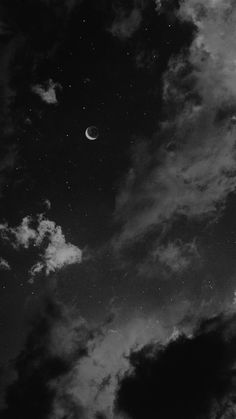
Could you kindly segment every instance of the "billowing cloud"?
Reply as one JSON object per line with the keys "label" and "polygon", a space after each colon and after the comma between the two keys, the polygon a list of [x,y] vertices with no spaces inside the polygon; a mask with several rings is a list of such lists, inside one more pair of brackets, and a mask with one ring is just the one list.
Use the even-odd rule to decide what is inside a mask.
{"label": "billowing cloud", "polygon": [[43,271],[47,275],[68,265],[82,262],[82,252],[80,248],[66,241],[65,237],[60,226],[57,226],[55,222],[45,219],[43,215],[39,215],[36,221],[29,216],[24,217],[20,225],[16,227],[10,227],[6,224],[0,225],[0,233],[3,240],[7,241],[16,249],[24,248],[27,249],[31,246],[33,246],[40,249],[40,259],[36,264],[31,267],[30,272],[32,278]]}
{"label": "billowing cloud", "polygon": [[150,344],[137,351],[133,352],[130,357],[130,372],[121,380],[116,403],[117,411],[130,419],[139,419],[157,417],[164,419],[180,418],[184,419],[195,418],[225,418],[235,417],[236,412],[235,397],[235,362],[236,344],[235,325],[236,319],[234,315],[228,318],[221,316],[202,322],[192,336],[178,335],[166,345],[158,344]]}
{"label": "billowing cloud", "polygon": [[189,50],[170,60],[168,69],[163,78],[163,88],[164,116],[150,142],[136,148],[133,153],[133,164],[117,198],[116,216],[122,227],[122,231],[114,244],[119,247],[126,243],[131,243],[163,225],[170,227],[175,219],[182,216],[189,220],[206,220],[219,217],[229,195],[236,190],[236,174],[235,170],[236,158],[236,127],[233,119],[236,109],[235,50],[236,8],[233,2],[206,1],[193,1],[180,2],[180,8],[174,12],[179,19],[192,22],[196,29],[196,35]]}
{"label": "billowing cloud", "polygon": [[43,101],[48,104],[53,105],[57,104],[58,102],[56,94],[56,89],[62,89],[62,87],[59,83],[55,83],[52,79],[49,79],[45,86],[40,84],[32,86],[32,91],[37,94],[39,95],[42,100]]}

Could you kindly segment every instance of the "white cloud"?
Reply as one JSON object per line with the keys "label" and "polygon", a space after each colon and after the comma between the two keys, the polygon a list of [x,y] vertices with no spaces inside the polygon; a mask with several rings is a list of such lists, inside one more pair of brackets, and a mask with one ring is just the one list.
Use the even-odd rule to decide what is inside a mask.
{"label": "white cloud", "polygon": [[30,245],[36,239],[37,233],[34,229],[30,227],[30,225],[32,221],[31,217],[27,216],[28,217],[24,217],[20,225],[14,228],[9,227],[7,223],[5,224],[1,224],[0,227],[0,231],[1,237],[5,240],[10,242],[13,247],[17,248],[22,246],[23,247],[27,249]]}
{"label": "white cloud", "polygon": [[38,235],[35,242],[38,247],[47,235],[49,243],[41,257],[42,261],[38,263],[32,268],[32,272],[34,275],[42,271],[45,267],[46,275],[50,273],[62,268],[65,266],[81,262],[82,258],[82,253],[80,249],[76,246],[70,243],[66,243],[65,237],[60,226],[56,226],[54,222],[47,220],[42,219],[39,224],[38,229]]}
{"label": "white cloud", "polygon": [[30,225],[32,221],[31,217],[28,216],[23,218],[22,223],[14,229],[15,228],[10,228],[9,231],[13,234],[11,235],[15,235],[15,243],[14,243],[17,247],[22,246],[26,248],[29,248],[30,244],[34,242],[37,236],[37,231],[30,227]]}
{"label": "white cloud", "polygon": [[51,79],[50,78],[45,86],[39,84],[32,86],[32,90],[34,93],[39,95],[42,100],[48,104],[52,104],[54,105],[58,103],[57,97],[56,94],[56,89],[62,89],[62,86],[58,83],[56,83]]}
{"label": "white cloud", "polygon": [[0,270],[11,270],[11,268],[8,262],[8,260],[7,262],[4,258],[0,257]]}
{"label": "white cloud", "polygon": [[44,271],[46,275],[48,275],[68,265],[82,262],[82,251],[76,246],[66,241],[65,237],[60,226],[57,226],[55,222],[45,219],[43,215],[39,215],[36,221],[30,217],[24,217],[20,225],[16,227],[12,228],[5,224],[0,225],[0,231],[2,238],[10,242],[12,246],[18,249],[21,247],[28,249],[31,245],[40,249],[40,260],[34,265],[30,269],[31,278]]}

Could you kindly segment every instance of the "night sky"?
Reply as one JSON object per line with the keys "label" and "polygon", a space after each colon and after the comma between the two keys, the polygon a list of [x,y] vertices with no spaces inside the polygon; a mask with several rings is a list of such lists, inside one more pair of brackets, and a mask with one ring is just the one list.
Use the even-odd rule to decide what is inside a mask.
{"label": "night sky", "polygon": [[0,6],[0,336],[1,407],[3,419],[170,419],[235,418],[236,300],[236,8],[234,0],[2,0]]}

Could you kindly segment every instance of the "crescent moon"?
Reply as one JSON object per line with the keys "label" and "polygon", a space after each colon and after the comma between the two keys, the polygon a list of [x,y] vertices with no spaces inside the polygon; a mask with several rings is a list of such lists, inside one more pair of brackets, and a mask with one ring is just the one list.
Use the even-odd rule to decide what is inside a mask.
{"label": "crescent moon", "polygon": [[92,137],[89,133],[89,128],[87,128],[85,132],[85,137],[86,135],[87,139],[92,140],[96,140],[96,137]]}

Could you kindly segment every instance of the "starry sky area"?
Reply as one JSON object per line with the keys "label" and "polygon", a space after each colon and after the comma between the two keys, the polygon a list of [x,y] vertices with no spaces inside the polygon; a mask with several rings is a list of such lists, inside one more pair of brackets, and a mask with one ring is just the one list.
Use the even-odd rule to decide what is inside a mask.
{"label": "starry sky area", "polygon": [[[34,307],[39,305],[43,294],[53,292],[63,304],[78,308],[81,316],[93,324],[104,320],[112,312],[119,313],[117,323],[123,325],[135,316],[143,317],[155,313],[173,323],[197,315],[209,316],[233,307],[235,303],[236,237],[236,182],[235,129],[236,99],[230,65],[236,50],[229,32],[236,17],[232,8],[230,23],[226,23],[225,12],[211,1],[188,1],[167,0],[162,2],[149,0],[73,0],[2,0],[0,7],[0,129],[1,138],[0,169],[0,309],[1,359],[3,364],[18,354],[23,345],[28,329],[28,318]],[[85,132],[90,125],[98,128],[98,138],[92,141],[86,137]],[[222,29],[222,41],[216,37],[214,22]],[[29,220],[24,234],[20,227],[25,217]],[[55,236],[56,226],[60,226],[64,238]],[[47,253],[50,245],[55,258],[53,263]],[[48,233],[41,233],[43,228],[43,219]]]}
{"label": "starry sky area", "polygon": [[[119,270],[119,261],[115,263],[109,249],[99,250],[106,247],[114,233],[119,228],[114,221],[115,202],[121,180],[129,169],[131,149],[137,139],[144,136],[148,138],[155,132],[160,112],[161,92],[161,77],[170,56],[189,43],[192,36],[192,27],[155,14],[155,4],[150,4],[145,12],[144,20],[137,34],[130,39],[122,41],[113,36],[109,30],[115,13],[108,1],[96,6],[95,2],[87,1],[74,10],[65,22],[62,15],[41,2],[13,2],[11,7],[6,6],[7,17],[26,40],[15,58],[18,68],[12,71],[12,89],[17,90],[17,95],[11,107],[15,125],[14,132],[4,142],[4,148],[9,141],[17,157],[2,187],[1,218],[16,226],[25,215],[39,213],[45,210],[44,201],[48,198],[52,204],[49,216],[61,225],[70,239],[83,247],[87,246],[99,254],[78,273],[78,267],[62,274],[62,293],[68,298],[77,297],[87,316],[102,311],[112,297],[118,298],[130,304],[146,305],[153,292],[151,284],[139,284],[138,290],[126,268]],[[25,300],[42,285],[29,286],[25,277],[28,263],[20,254],[13,256],[16,271],[2,272],[2,310],[8,310],[3,315],[3,329],[13,330],[23,309]],[[46,104],[30,90],[30,86],[51,79],[63,86],[63,90],[58,92],[58,102],[56,106]],[[93,124],[99,128],[99,139],[90,143],[85,137],[85,128]],[[2,35],[3,43],[10,42],[11,34]],[[148,54],[141,59],[141,63],[137,64],[137,55]],[[154,301],[158,296],[156,285]],[[9,304],[13,305],[9,317]],[[3,252],[8,253],[9,249],[4,248]],[[70,286],[66,283],[69,275]]]}

